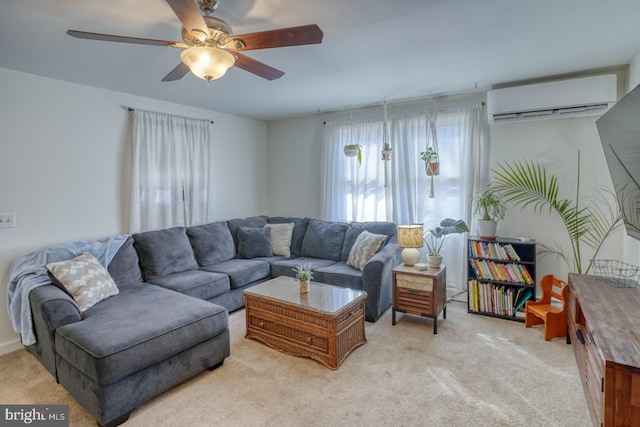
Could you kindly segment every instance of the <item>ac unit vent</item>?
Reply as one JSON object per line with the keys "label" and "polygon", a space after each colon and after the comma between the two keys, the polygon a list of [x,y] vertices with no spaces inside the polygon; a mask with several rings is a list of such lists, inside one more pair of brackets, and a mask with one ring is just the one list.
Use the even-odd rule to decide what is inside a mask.
{"label": "ac unit vent", "polygon": [[522,121],[602,115],[606,110],[616,102],[616,75],[605,75],[543,83],[516,87],[492,90],[487,93],[487,106],[489,123],[510,123]]}

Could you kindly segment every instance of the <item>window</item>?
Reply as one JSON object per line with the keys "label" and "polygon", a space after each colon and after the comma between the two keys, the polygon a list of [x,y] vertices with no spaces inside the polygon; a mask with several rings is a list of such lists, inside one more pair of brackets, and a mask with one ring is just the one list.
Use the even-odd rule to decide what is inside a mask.
{"label": "window", "polygon": [[135,232],[179,226],[188,226],[207,222],[209,185],[211,125],[208,121],[190,119],[137,110],[133,114],[133,149],[130,232]]}
{"label": "window", "polygon": [[[428,117],[424,114],[391,117],[388,121],[392,148],[391,161],[382,161],[380,155],[383,139],[383,119],[373,119],[368,121],[330,122],[325,123],[322,160],[323,184],[323,215],[325,219],[341,221],[390,221],[400,224],[422,223],[425,230],[437,226],[442,219],[449,217],[463,219],[470,225],[471,213],[470,200],[477,187],[483,185],[480,162],[488,159],[479,121],[481,106],[473,106],[450,109],[440,112],[434,120],[440,157],[440,174],[434,178],[435,198],[429,198],[430,179],[426,175],[424,163],[420,158],[420,154],[427,146]],[[358,165],[357,160],[343,155],[343,147],[348,144],[359,144],[363,147],[362,164]],[[463,251],[466,246],[461,236],[449,236],[445,245],[445,253]],[[456,281],[458,286],[463,286],[466,281],[461,273]],[[460,264],[457,269],[462,272],[467,271]],[[456,259],[464,259],[464,252],[461,253]]]}

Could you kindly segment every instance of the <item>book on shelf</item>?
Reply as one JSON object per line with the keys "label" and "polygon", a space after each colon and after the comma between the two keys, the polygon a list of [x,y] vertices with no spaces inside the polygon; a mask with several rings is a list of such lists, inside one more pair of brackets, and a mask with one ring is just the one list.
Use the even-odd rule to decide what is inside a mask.
{"label": "book on shelf", "polygon": [[518,290],[516,296],[516,300],[511,314],[514,315],[519,311],[530,298],[532,294],[532,288],[522,288]]}
{"label": "book on shelf", "polygon": [[494,262],[494,261],[482,259],[470,259],[469,261],[475,273],[475,276],[480,279],[498,281],[512,283],[518,283],[533,284],[533,280],[527,269],[524,265],[513,263]]}
{"label": "book on shelf", "polygon": [[521,306],[528,299],[531,294],[531,289],[525,289],[529,292],[523,292],[523,287],[516,292],[514,288],[507,286],[481,282],[472,278],[468,284],[471,302],[470,307],[472,311],[479,312],[489,313],[502,316],[513,316],[519,310],[518,303],[522,300]]}
{"label": "book on shelf", "polygon": [[504,244],[496,242],[470,241],[469,250],[471,257],[475,257],[492,259],[506,261],[520,261],[521,259],[511,244]]}

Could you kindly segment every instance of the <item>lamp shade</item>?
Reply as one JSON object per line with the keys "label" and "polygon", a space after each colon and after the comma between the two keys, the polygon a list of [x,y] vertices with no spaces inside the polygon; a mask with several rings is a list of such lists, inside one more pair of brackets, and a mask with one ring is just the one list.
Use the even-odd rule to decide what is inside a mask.
{"label": "lamp shade", "polygon": [[192,73],[198,77],[208,81],[217,79],[223,76],[230,67],[234,65],[235,61],[235,56],[225,50],[214,47],[197,46],[186,49],[182,51],[180,56],[183,63],[188,66]]}
{"label": "lamp shade", "polygon": [[422,225],[414,224],[412,225],[402,225],[397,227],[398,245],[403,248],[401,255],[404,264],[408,266],[412,266],[420,260],[420,254],[417,248],[423,247],[423,229]]}
{"label": "lamp shade", "polygon": [[398,245],[403,248],[419,248],[423,246],[423,229],[422,225],[416,224],[411,225],[401,225],[397,227],[397,231]]}

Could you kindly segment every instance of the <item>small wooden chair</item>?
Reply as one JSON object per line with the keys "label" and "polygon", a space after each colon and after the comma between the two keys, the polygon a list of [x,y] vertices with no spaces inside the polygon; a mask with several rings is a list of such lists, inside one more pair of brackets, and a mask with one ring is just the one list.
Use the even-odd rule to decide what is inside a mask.
{"label": "small wooden chair", "polygon": [[[540,282],[542,293],[541,299],[537,301],[527,301],[525,305],[525,325],[528,329],[533,325],[544,323],[544,339],[548,341],[555,337],[566,337],[567,331],[566,309],[568,296],[568,283],[558,279],[552,275],[545,275]],[[560,301],[563,306],[559,306],[551,303],[552,296]]]}

